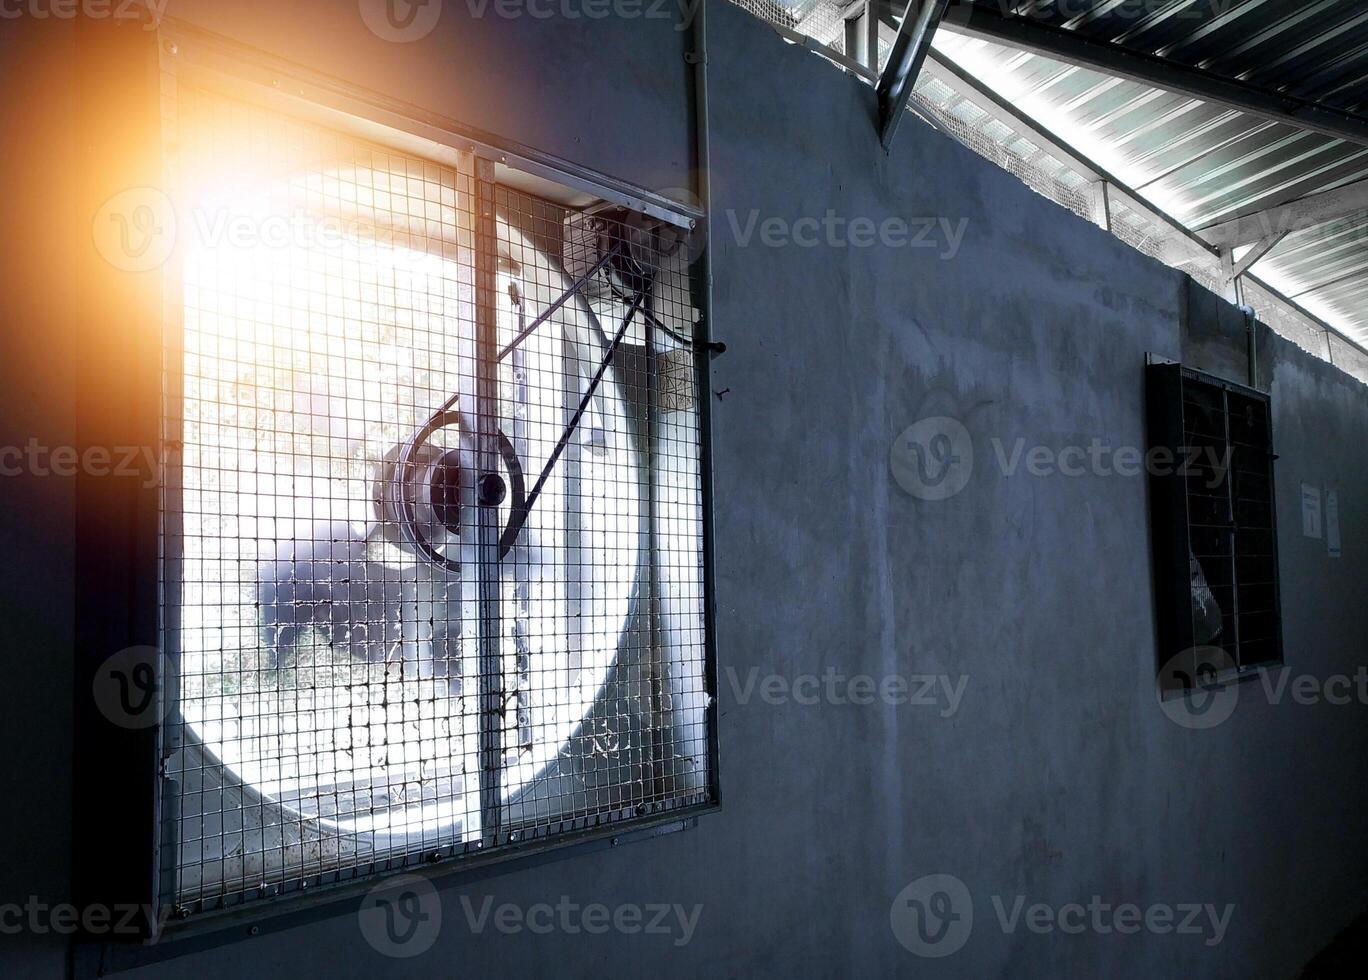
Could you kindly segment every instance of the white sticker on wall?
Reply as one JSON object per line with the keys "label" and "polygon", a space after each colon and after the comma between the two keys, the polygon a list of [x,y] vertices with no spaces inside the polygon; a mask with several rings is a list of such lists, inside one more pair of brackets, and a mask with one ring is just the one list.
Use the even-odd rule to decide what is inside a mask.
{"label": "white sticker on wall", "polygon": [[1338,491],[1330,490],[1326,492],[1325,507],[1325,522],[1327,546],[1330,557],[1338,558],[1342,555],[1338,506]]}
{"label": "white sticker on wall", "polygon": [[1302,483],[1301,490],[1303,529],[1304,536],[1309,538],[1320,539],[1322,535],[1322,517],[1320,488]]}

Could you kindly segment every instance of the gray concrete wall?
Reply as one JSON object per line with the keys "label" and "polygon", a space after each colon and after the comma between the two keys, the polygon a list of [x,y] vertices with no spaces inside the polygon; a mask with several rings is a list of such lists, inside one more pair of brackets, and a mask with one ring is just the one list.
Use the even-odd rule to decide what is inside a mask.
{"label": "gray concrete wall", "polygon": [[269,0],[168,0],[167,15],[434,113],[651,189],[688,186],[691,159],[691,115],[684,111],[692,69],[683,60],[688,33],[681,29],[680,0],[641,0],[640,16],[587,16],[574,3],[564,8],[579,16],[558,16],[562,3],[481,0],[433,0],[441,15],[426,33],[409,42],[389,43],[378,39],[358,12],[360,7],[380,9],[383,0],[310,0],[286,3]]}
{"label": "gray concrete wall", "polygon": [[[692,831],[461,885],[444,892],[444,930],[423,960],[385,960],[364,943],[351,906],[329,919],[147,967],[137,977],[502,975],[615,976],[1289,976],[1364,906],[1363,706],[1271,704],[1258,684],[1242,684],[1236,713],[1217,729],[1193,732],[1170,721],[1156,704],[1146,485],[1138,477],[1004,474],[993,444],[1143,446],[1144,354],[1231,359],[1210,336],[1184,331],[1187,281],[1033,193],[1013,178],[912,118],[887,157],[874,138],[870,91],[725,3],[711,5],[716,335],[729,349],[714,365],[723,810]],[[449,3],[433,41],[395,48],[348,30],[355,5],[178,3],[176,11],[263,45],[289,28],[290,55],[653,188],[683,184],[689,163],[684,37],[667,24],[470,19],[464,6]],[[1368,417],[1364,387],[1281,341],[1265,342],[1275,406],[1285,632],[1289,672],[1323,678],[1353,671],[1363,659]],[[8,893],[62,894],[70,833],[65,818],[69,657],[63,634],[73,544],[67,496],[6,482],[5,544],[14,558],[4,592],[24,630],[10,659],[29,689],[5,691],[10,743],[27,746],[10,774]],[[555,902],[563,895],[578,903],[702,903],[697,932],[681,947],[674,936],[471,933],[462,904]],[[1004,932],[992,901],[1038,903],[1235,904],[1223,942],[1187,935]],[[759,675],[965,676],[960,706],[771,702],[742,692],[753,667]],[[965,947],[943,960],[919,959],[895,941],[889,907],[907,884],[931,872],[957,876],[974,898],[975,924]],[[907,426],[932,415],[958,418],[972,441],[973,477],[951,500],[917,500],[890,476],[890,448]],[[956,248],[940,225],[938,248],[771,245],[743,235],[749,220],[823,218],[829,209],[840,219],[941,218],[964,235]],[[7,316],[6,344],[21,340],[21,357],[5,359],[8,442],[64,423],[74,396],[60,369],[41,398],[21,383],[63,353],[60,329],[38,337]],[[1339,488],[1345,556],[1300,535],[1300,484]],[[46,973],[61,967],[60,944],[24,938]],[[50,589],[12,571],[40,567]]]}

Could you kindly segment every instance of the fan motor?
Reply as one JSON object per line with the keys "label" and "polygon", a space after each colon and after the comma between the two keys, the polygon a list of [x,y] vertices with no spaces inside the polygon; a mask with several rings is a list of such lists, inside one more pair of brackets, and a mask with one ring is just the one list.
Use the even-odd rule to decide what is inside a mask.
{"label": "fan motor", "polygon": [[456,450],[442,450],[427,444],[413,446],[409,459],[408,474],[399,473],[402,446],[394,446],[378,464],[372,489],[372,501],[376,517],[387,540],[412,551],[410,538],[401,531],[407,524],[420,541],[439,544],[446,535],[460,535],[462,470]]}
{"label": "fan motor", "polygon": [[[443,553],[461,535],[462,513],[462,490],[465,479],[459,450],[435,448],[427,441],[436,430],[456,423],[455,412],[439,412],[410,440],[393,447],[379,463],[372,487],[372,502],[379,527],[385,540],[451,571],[459,570],[459,562]],[[507,554],[518,536],[526,517],[526,493],[521,463],[506,435],[499,433],[500,460],[508,478],[497,472],[483,474],[475,482],[476,504],[487,508],[500,507],[512,492],[511,510],[508,523],[500,537],[500,558]]]}

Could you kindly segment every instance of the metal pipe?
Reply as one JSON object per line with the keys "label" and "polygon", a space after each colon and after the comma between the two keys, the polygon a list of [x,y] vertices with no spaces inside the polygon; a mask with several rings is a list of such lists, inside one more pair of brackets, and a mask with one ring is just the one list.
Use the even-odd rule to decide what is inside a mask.
{"label": "metal pipe", "polygon": [[[501,660],[501,569],[499,513],[496,506],[476,506],[475,511],[476,548],[480,570],[476,587],[480,629],[478,644],[478,717],[480,828],[482,842],[489,848],[500,843],[502,816],[504,681]],[[475,338],[476,369],[475,390],[475,465],[466,480],[477,483],[482,474],[497,473],[499,400],[496,361],[498,325],[497,281],[498,239],[493,161],[479,157],[475,161],[475,287],[476,309]],[[467,499],[479,500],[469,487]]]}
{"label": "metal pipe", "polygon": [[889,147],[902,117],[917,77],[929,51],[932,37],[945,12],[948,0],[908,0],[908,4],[887,62],[876,86],[881,141],[885,149]]}
{"label": "metal pipe", "polygon": [[710,371],[712,324],[712,200],[710,174],[710,135],[707,64],[706,0],[700,0],[691,31],[692,50],[687,58],[693,65],[696,164],[695,193],[702,215],[694,232],[704,234],[704,248],[695,269],[697,306],[700,312],[693,345],[698,392],[700,439],[700,485],[703,507],[702,522],[705,641],[705,687],[708,700],[706,715],[709,735],[708,784],[712,804],[720,803],[718,744],[717,663],[713,460],[712,456],[713,438]]}

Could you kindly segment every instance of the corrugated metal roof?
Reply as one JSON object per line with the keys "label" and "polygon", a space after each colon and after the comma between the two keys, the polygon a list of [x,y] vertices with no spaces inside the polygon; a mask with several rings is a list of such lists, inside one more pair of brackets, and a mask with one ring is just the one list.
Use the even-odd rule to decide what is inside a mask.
{"label": "corrugated metal roof", "polygon": [[[936,50],[1184,226],[1194,231],[1233,217],[1281,205],[1368,178],[1368,146],[1193,97],[957,33],[947,26],[936,33]],[[951,0],[960,5],[981,6],[1216,76],[1330,106],[1368,122],[1368,4],[1361,0]],[[1251,272],[1297,304],[1362,345],[1368,346],[1368,210],[1291,232]],[[830,0],[781,0],[800,30],[840,50],[839,19],[859,6]],[[1000,128],[1004,146],[1020,138],[1009,128]],[[990,134],[994,123],[980,120],[975,135]],[[1235,251],[1237,261],[1249,252],[1247,247]]]}
{"label": "corrugated metal roof", "polygon": [[[1262,210],[1368,178],[1368,147],[1015,49],[942,31],[937,35],[936,48],[1130,184],[1131,188],[1195,230],[1240,214]],[[1235,80],[1249,82],[1358,113],[1368,105],[1368,6],[1360,0],[1049,0],[1011,5],[1011,12]],[[1360,343],[1368,343],[1368,213],[1360,213],[1292,233],[1254,267],[1259,276]]]}
{"label": "corrugated metal roof", "polygon": [[1368,7],[1360,0],[1031,0],[1003,3],[999,0],[969,0],[973,3],[990,3],[1000,10],[1205,71],[1359,114],[1368,98]]}

